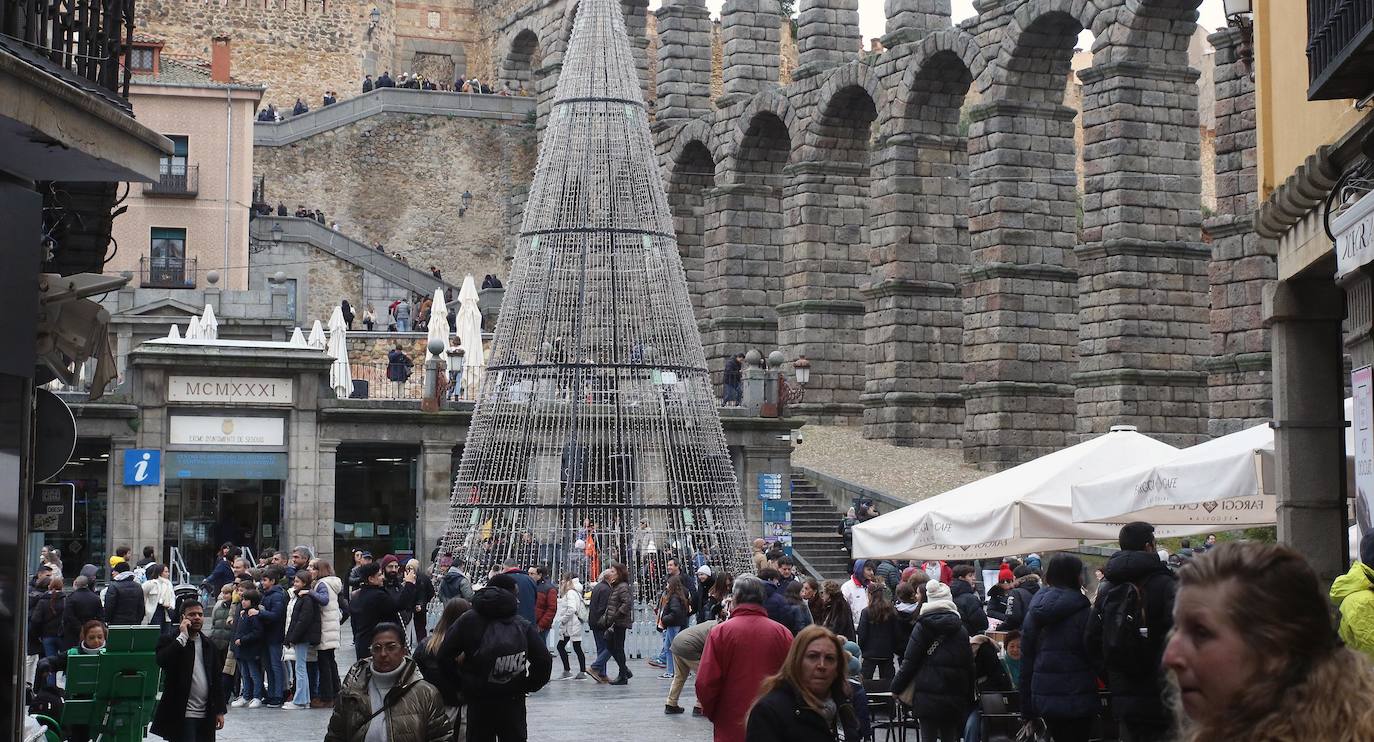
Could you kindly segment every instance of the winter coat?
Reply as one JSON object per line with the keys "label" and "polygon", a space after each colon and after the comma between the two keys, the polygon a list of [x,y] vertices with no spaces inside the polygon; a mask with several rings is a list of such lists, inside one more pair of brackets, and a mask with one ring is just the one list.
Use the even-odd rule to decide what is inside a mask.
{"label": "winter coat", "polygon": [[696,624],[678,633],[670,646],[670,652],[675,656],[694,662],[699,662],[704,652],[705,646],[710,630],[719,623],[716,619],[707,621]]}
{"label": "winter coat", "polygon": [[427,640],[419,645],[414,652],[413,657],[425,680],[439,690],[446,706],[457,707],[465,705],[461,690],[461,678],[456,664],[451,662],[447,664],[440,662],[438,652],[429,650],[429,641]]}
{"label": "winter coat", "polygon": [[1330,590],[1330,598],[1340,609],[1339,635],[1348,646],[1374,658],[1374,569],[1356,560],[1347,573],[1334,581]]}
{"label": "winter coat", "polygon": [[895,607],[897,614],[900,640],[896,646],[903,649],[920,616],[920,603],[897,603]]}
{"label": "winter coat", "polygon": [[973,586],[963,579],[954,579],[951,584],[951,594],[954,601],[959,610],[960,615],[970,636],[983,633],[988,629],[988,618]]}
{"label": "winter coat", "polygon": [[611,591],[611,586],[603,580],[598,580],[592,587],[588,608],[589,616],[588,622],[593,631],[603,631],[607,629],[603,622]]}
{"label": "winter coat", "polygon": [[994,585],[988,589],[985,613],[988,618],[1006,621],[1007,602],[1008,596],[1010,591],[998,585]]}
{"label": "winter coat", "polygon": [[207,681],[206,713],[198,722],[197,739],[209,740],[215,737],[216,717],[226,714],[227,695],[223,686],[225,655],[208,637],[201,633],[192,638],[183,646],[176,635],[163,636],[156,647],[155,659],[164,676],[163,689],[154,714],[151,731],[169,742],[178,742],[182,740],[195,663],[196,642],[200,642],[201,668]]}
{"label": "winter coat", "polygon": [[453,726],[448,720],[444,701],[438,689],[423,679],[414,660],[407,656],[402,662],[398,679],[383,701],[386,710],[379,716],[371,719],[373,712],[369,683],[372,675],[370,660],[360,660],[347,673],[328,724],[325,742],[365,742],[369,727],[384,720],[389,742],[452,742]]}
{"label": "winter coat", "polygon": [[287,616],[287,605],[288,597],[282,585],[274,585],[262,594],[258,618],[262,621],[265,641],[279,645],[284,643],[285,623]]}
{"label": "winter coat", "polygon": [[802,607],[792,603],[787,600],[782,588],[765,580],[764,585],[766,596],[764,607],[771,619],[783,625],[795,636],[810,623],[807,619]]}
{"label": "winter coat", "polygon": [[971,636],[971,644],[974,655],[974,660],[976,684],[979,692],[1007,692],[1015,690],[1015,685],[1002,662],[995,641],[985,635]]}
{"label": "winter coat", "polygon": [[251,616],[245,611],[240,613],[234,623],[233,646],[234,655],[241,660],[255,660],[265,656],[266,642],[260,614]]}
{"label": "winter coat", "polygon": [[584,629],[584,623],[577,613],[585,604],[580,580],[574,579],[558,604],[558,608],[553,625],[558,632],[558,638],[570,638],[574,640],[580,640]]}
{"label": "winter coat", "polygon": [[709,603],[709,591],[714,586],[715,576],[707,576],[705,582],[698,580],[696,586],[696,591],[694,594],[694,611],[697,617],[697,622],[701,623],[713,617],[708,615]]}
{"label": "winter coat", "polygon": [[446,602],[454,597],[461,597],[470,601],[474,593],[470,580],[456,567],[450,567],[445,573],[440,583],[438,594],[442,602]]}
{"label": "winter coat", "polygon": [[684,628],[690,623],[690,610],[683,598],[675,595],[671,597],[666,597],[659,615],[659,622],[665,628]]}
{"label": "winter coat", "polygon": [[81,627],[89,620],[102,618],[102,606],[98,595],[90,587],[73,590],[67,597],[62,617],[65,646],[72,647],[76,646],[79,640]]}
{"label": "winter coat", "polygon": [[516,596],[520,615],[532,624],[537,624],[536,605],[538,598],[538,592],[534,580],[525,572],[517,568],[513,568],[504,572],[516,580]]}
{"label": "winter coat", "polygon": [[321,640],[321,625],[320,610],[317,602],[309,596],[300,596],[293,591],[289,604],[289,614],[284,631],[284,645],[291,646],[302,644],[317,646]]}
{"label": "winter coat", "polygon": [[899,692],[914,684],[913,710],[917,718],[950,721],[965,719],[973,700],[975,683],[973,655],[969,647],[969,637],[957,610],[939,608],[922,613],[907,643],[902,661],[891,687]]}
{"label": "winter coat", "polygon": [[40,638],[59,638],[63,636],[63,616],[67,600],[67,596],[61,591],[54,592],[50,591],[43,594],[34,604],[29,616],[31,633]]}
{"label": "winter coat", "polygon": [[312,596],[319,606],[320,624],[320,638],[317,650],[332,650],[340,647],[342,617],[341,595],[343,588],[342,581],[336,576],[330,575],[316,581],[312,589]]}
{"label": "winter coat", "polygon": [[144,595],[141,586],[134,580],[131,572],[125,572],[126,577],[117,577],[107,585],[104,607],[105,622],[112,626],[142,625],[144,621]]}
{"label": "winter coat", "polygon": [[[144,598],[144,623],[153,624],[155,620],[160,620],[158,625],[162,625],[172,622],[175,608],[175,594],[170,580],[160,577],[156,579],[145,581],[141,587]],[[158,610],[159,606],[163,609],[160,616]]]}
{"label": "winter coat", "polygon": [[373,633],[377,625],[388,622],[400,624],[398,612],[392,598],[383,588],[365,583],[353,593],[350,599],[350,613],[354,642],[360,656],[371,655],[367,649],[371,643]]}
{"label": "winter coat", "polygon": [[387,376],[388,380],[395,382],[404,382],[410,377],[414,363],[405,353],[396,349],[394,349],[388,352],[388,357]]}
{"label": "winter coat", "polygon": [[[1113,716],[1119,720],[1163,723],[1173,721],[1164,698],[1167,680],[1161,665],[1164,650],[1173,627],[1173,611],[1178,580],[1154,552],[1120,551],[1111,557],[1103,569],[1105,580],[1099,587],[1087,626],[1085,646],[1095,671],[1106,680],[1112,697]],[[1102,607],[1113,584],[1136,583],[1144,593],[1145,616],[1151,642],[1151,660],[1148,666],[1124,672],[1111,666],[1110,658],[1103,657],[1102,620]]]}
{"label": "winter coat", "polygon": [[1096,717],[1100,709],[1095,676],[1085,645],[1084,636],[1092,606],[1080,591],[1046,586],[1032,601],[1022,628],[1020,692],[1023,718],[1037,717],[1075,719]]}
{"label": "winter coat", "polygon": [[866,660],[891,660],[904,646],[909,634],[901,634],[901,625],[896,614],[882,622],[873,621],[868,608],[859,615],[857,634],[857,643],[861,649],[862,658]]}
{"label": "winter coat", "polygon": [[1021,630],[1029,607],[1034,595],[1040,590],[1040,583],[1038,578],[1025,579],[1018,585],[1008,592],[1006,602],[1006,619],[998,629],[1001,631]]}
{"label": "winter coat", "polygon": [[883,581],[887,586],[889,593],[895,593],[896,588],[900,581],[900,570],[890,561],[886,560],[878,561],[875,567],[875,577]]}
{"label": "winter coat", "polygon": [[793,637],[785,627],[769,618],[763,606],[749,603],[735,605],[730,619],[719,624],[709,633],[695,680],[696,698],[706,717],[714,723],[714,742],[743,742],[745,738],[745,718],[763,679],[777,672],[787,656]]}
{"label": "winter coat", "polygon": [[832,692],[831,697],[837,708],[835,719],[828,721],[809,706],[791,683],[785,682],[758,700],[749,714],[745,739],[749,742],[832,742],[841,739],[839,731],[843,730],[843,739],[852,742],[863,739],[863,732],[854,703],[855,699],[840,691]]}
{"label": "winter coat", "polygon": [[214,568],[205,581],[210,595],[217,596],[224,585],[234,580],[233,570],[231,566],[223,557],[217,557],[215,563]]}
{"label": "winter coat", "polygon": [[856,617],[867,607],[868,601],[867,584],[862,582],[863,573],[866,560],[860,559],[855,562],[853,575],[842,584],[841,593],[849,605],[851,616]]}
{"label": "winter coat", "polygon": [[[487,587],[475,592],[471,610],[464,613],[448,631],[438,653],[438,660],[441,666],[455,663],[460,656],[473,656],[478,652],[489,625],[513,621],[524,629],[527,647],[525,653],[527,665],[523,682],[514,682],[503,689],[504,693],[535,693],[549,681],[552,668],[552,656],[534,625],[518,615],[518,599],[510,591],[496,587]],[[464,696],[470,704],[494,696],[487,677],[478,677],[472,670],[475,663],[465,662],[458,666]]]}
{"label": "winter coat", "polygon": [[559,598],[556,586],[546,581],[536,583],[535,623],[541,632],[548,631],[552,628],[558,610]]}
{"label": "winter coat", "polygon": [[207,633],[217,649],[224,651],[228,649],[233,637],[234,629],[230,622],[234,607],[231,602],[217,601],[212,608],[210,629]]}
{"label": "winter coat", "polygon": [[629,582],[621,581],[612,585],[607,601],[606,608],[601,620],[601,625],[608,629],[612,627],[624,628],[629,629],[633,623],[633,592]]}

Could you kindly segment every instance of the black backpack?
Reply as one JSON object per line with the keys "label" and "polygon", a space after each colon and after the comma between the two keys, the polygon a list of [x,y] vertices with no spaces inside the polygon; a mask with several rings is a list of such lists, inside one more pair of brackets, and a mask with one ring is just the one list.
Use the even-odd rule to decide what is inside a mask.
{"label": "black backpack", "polygon": [[1152,638],[1149,634],[1145,592],[1139,583],[1126,582],[1111,586],[1103,600],[1101,609],[1103,658],[1108,668],[1119,672],[1134,673],[1152,669],[1154,663]]}
{"label": "black backpack", "polygon": [[527,654],[528,648],[527,635],[528,621],[518,615],[507,619],[491,621],[484,630],[476,650],[464,662],[464,671],[475,692],[499,695],[523,692],[529,664]]}

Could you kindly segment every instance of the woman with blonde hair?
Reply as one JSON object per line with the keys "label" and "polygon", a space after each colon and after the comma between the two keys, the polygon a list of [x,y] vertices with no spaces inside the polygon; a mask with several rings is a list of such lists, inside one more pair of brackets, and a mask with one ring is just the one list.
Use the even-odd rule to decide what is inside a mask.
{"label": "woman with blonde hair", "polygon": [[1325,595],[1313,570],[1296,550],[1277,544],[1225,543],[1191,560],[1179,572],[1179,587],[1174,610],[1174,628],[1162,660],[1169,673],[1173,704],[1183,722],[1183,742],[1214,740],[1246,740],[1250,742],[1289,742],[1300,740],[1356,741],[1374,738],[1374,667],[1360,654],[1342,644],[1335,631]]}
{"label": "woman with blonde hair", "polygon": [[745,742],[835,742],[841,739],[850,740],[862,740],[864,731],[845,672],[849,657],[839,636],[822,626],[810,625],[797,634],[779,671],[762,682],[758,698],[748,712]]}

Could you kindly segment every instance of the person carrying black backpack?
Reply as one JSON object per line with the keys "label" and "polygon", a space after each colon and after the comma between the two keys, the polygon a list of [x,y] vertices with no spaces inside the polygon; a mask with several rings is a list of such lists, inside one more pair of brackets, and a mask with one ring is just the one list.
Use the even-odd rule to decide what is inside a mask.
{"label": "person carrying black backpack", "polygon": [[1164,696],[1166,674],[1161,667],[1162,656],[1173,626],[1172,614],[1177,587],[1177,577],[1157,555],[1153,525],[1134,521],[1122,527],[1119,536],[1120,551],[1112,556],[1104,568],[1105,579],[1099,587],[1085,632],[1085,642],[1090,657],[1110,691],[1113,714],[1118,722],[1121,742],[1155,742],[1169,739],[1174,720]]}
{"label": "person carrying black backpack", "polygon": [[552,655],[542,641],[536,626],[517,614],[516,582],[512,576],[503,573],[493,576],[485,587],[474,594],[472,609],[461,616],[440,646],[438,657],[441,665],[458,662],[464,698],[468,705],[468,742],[525,742],[527,735],[525,695],[539,690],[549,681],[553,664]]}

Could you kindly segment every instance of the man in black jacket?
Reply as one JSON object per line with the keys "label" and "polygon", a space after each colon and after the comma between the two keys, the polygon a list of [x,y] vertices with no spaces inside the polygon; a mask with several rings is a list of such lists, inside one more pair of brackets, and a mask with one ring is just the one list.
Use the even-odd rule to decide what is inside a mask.
{"label": "man in black jacket", "polygon": [[99,597],[92,588],[91,577],[87,576],[84,567],[82,574],[75,579],[73,592],[68,596],[62,618],[63,635],[66,648],[75,647],[80,638],[81,627],[89,620],[102,618],[103,610]]}
{"label": "man in black jacket", "polygon": [[763,581],[766,596],[763,604],[769,618],[783,625],[795,636],[808,625],[800,605],[791,604],[785,597],[781,584],[782,576],[776,569],[765,568],[758,571],[757,577]]}
{"label": "man in black jacket", "polygon": [[1006,607],[1006,620],[998,629],[1004,631],[1019,630],[1028,614],[1031,601],[1035,594],[1040,588],[1040,578],[1032,568],[1022,565],[1014,570],[1015,579],[1011,591],[1007,594]]}
{"label": "man in black jacket", "polygon": [[516,584],[513,576],[503,573],[492,577],[487,586],[475,593],[471,610],[465,613],[450,630],[439,650],[440,665],[458,663],[465,698],[468,703],[468,741],[483,742],[499,738],[503,742],[522,742],[527,739],[525,696],[538,691],[549,681],[552,668],[552,655],[540,637],[537,627],[517,614]]}
{"label": "man in black jacket", "polygon": [[356,653],[359,659],[369,658],[373,632],[380,623],[400,624],[399,613],[392,597],[383,587],[383,577],[380,565],[369,562],[357,568],[358,575],[363,581],[360,587],[351,594],[349,606]]}
{"label": "man in black jacket", "polygon": [[203,632],[204,609],[194,596],[186,596],[178,603],[178,613],[182,616],[179,633],[175,636],[163,636],[156,650],[156,662],[165,674],[164,692],[158,702],[151,728],[152,732],[171,742],[213,742],[216,731],[223,728],[226,709],[226,696],[223,686],[225,656]]}
{"label": "man in black jacket", "polygon": [[975,569],[972,565],[963,564],[955,566],[952,570],[953,579],[950,585],[954,603],[957,607],[969,635],[974,636],[984,633],[988,628],[988,619],[982,604],[978,597],[975,587]]}
{"label": "man in black jacket", "polygon": [[611,588],[606,576],[612,571],[608,569],[601,573],[591,591],[588,609],[588,621],[594,641],[597,653],[589,668],[589,674],[602,683],[610,682],[605,673],[611,655],[606,639],[606,627],[600,624],[608,606]]}
{"label": "man in black jacket", "polygon": [[[1167,676],[1161,668],[1162,654],[1173,626],[1172,615],[1177,588],[1177,578],[1158,557],[1153,525],[1135,521],[1122,527],[1119,534],[1120,551],[1111,557],[1104,568],[1104,581],[1100,584],[1086,630],[1086,647],[1101,676],[1105,678],[1112,697],[1112,712],[1118,722],[1121,742],[1153,742],[1171,739],[1173,719],[1163,695]],[[1145,662],[1132,661],[1124,662],[1105,653],[1104,632],[1112,629],[1104,624],[1105,609],[1110,601],[1142,600],[1146,633]]]}
{"label": "man in black jacket", "polygon": [[121,561],[112,568],[112,579],[107,586],[104,605],[104,618],[106,623],[112,626],[140,625],[144,619],[144,595],[140,586],[135,580],[128,561]]}

